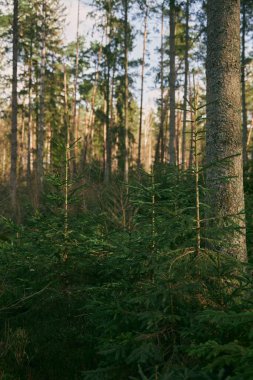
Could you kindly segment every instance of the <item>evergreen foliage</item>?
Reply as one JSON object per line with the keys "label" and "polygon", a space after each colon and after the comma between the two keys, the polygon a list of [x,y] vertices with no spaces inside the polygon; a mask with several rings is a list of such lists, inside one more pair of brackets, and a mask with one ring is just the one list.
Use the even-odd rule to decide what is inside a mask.
{"label": "evergreen foliage", "polygon": [[29,218],[23,226],[17,226],[6,219],[2,219],[1,228],[4,232],[1,238],[1,351],[0,366],[3,379],[25,379],[29,376],[35,379],[150,379],[249,379],[252,375],[252,278],[249,263],[246,269],[231,257],[202,248],[196,255],[195,183],[193,173],[163,167],[156,167],[151,174],[142,173],[141,184],[132,178],[127,192],[123,184],[115,178],[113,186],[99,192],[94,200],[83,210],[81,201],[84,191],[89,198],[88,185],[76,192],[74,202],[70,202],[67,239],[64,235],[63,189],[64,185],[61,175],[50,176],[47,181],[44,208]]}

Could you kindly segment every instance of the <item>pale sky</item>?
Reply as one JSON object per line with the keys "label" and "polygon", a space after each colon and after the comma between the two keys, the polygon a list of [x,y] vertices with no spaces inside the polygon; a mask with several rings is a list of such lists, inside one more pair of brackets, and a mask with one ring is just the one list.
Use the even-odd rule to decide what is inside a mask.
{"label": "pale sky", "polygon": [[[88,5],[81,1],[80,12],[80,25],[79,34],[85,36],[87,44],[94,38],[99,38],[99,34],[97,34],[94,25],[94,20],[90,17],[88,15],[91,11],[94,16],[94,8]],[[69,42],[75,40],[76,36],[77,14],[78,10],[78,0],[62,0],[66,8],[66,15],[65,38],[66,42]],[[146,78],[146,86],[144,99],[145,109],[150,108],[155,106],[155,100],[159,95],[159,89],[151,89],[152,86],[154,86],[153,76]],[[157,63],[158,64],[157,58],[157,54],[155,51],[155,46],[159,40],[159,34],[154,37],[154,33],[152,32],[153,39],[149,44],[148,42],[149,57],[146,58],[147,62],[152,62],[151,66],[153,66]],[[135,43],[135,48],[133,54],[134,59],[141,58],[142,54],[142,36],[137,36]],[[138,98],[140,87],[140,72],[141,68],[139,68],[135,82],[135,91]],[[157,41],[153,41],[155,37]],[[149,71],[147,67],[146,72]],[[150,26],[153,28],[154,25]]]}

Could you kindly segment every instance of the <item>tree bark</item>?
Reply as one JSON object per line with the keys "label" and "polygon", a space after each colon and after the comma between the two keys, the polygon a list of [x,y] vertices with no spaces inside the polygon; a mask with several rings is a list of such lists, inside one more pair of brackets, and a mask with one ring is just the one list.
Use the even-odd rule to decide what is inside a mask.
{"label": "tree bark", "polygon": [[242,42],[241,69],[241,73],[242,95],[242,119],[243,141],[243,162],[245,167],[247,164],[247,115],[246,94],[245,72],[246,63],[245,60],[245,45],[246,29],[247,25],[246,14],[246,7],[245,0],[243,0],[242,3]]}
{"label": "tree bark", "polygon": [[184,91],[183,112],[183,120],[182,141],[182,161],[183,169],[187,168],[186,167],[186,138],[187,116],[187,110],[188,102],[187,104],[188,88],[188,83],[189,61],[189,14],[190,0],[186,0],[186,8],[185,15],[186,13],[185,40],[185,47],[184,64],[185,68],[184,79]]}
{"label": "tree bark", "polygon": [[144,24],[143,45],[142,59],[141,76],[141,89],[140,110],[139,128],[138,135],[138,149],[137,168],[140,169],[141,167],[141,159],[142,139],[142,133],[143,113],[143,108],[144,88],[144,77],[145,63],[146,53],[147,33],[147,28],[148,10],[148,6],[146,6],[144,20]]}
{"label": "tree bark", "polygon": [[125,102],[124,110],[125,144],[125,150],[124,171],[124,179],[127,184],[129,180],[129,138],[128,134],[129,134],[128,105],[129,98],[128,69],[128,41],[129,37],[128,24],[128,0],[123,0],[124,2],[124,64],[125,74],[124,72],[125,80],[125,99],[124,104]]}
{"label": "tree bark", "polygon": [[89,145],[90,157],[93,158],[93,146],[95,117],[95,105],[97,92],[99,81],[99,77],[100,71],[99,73],[101,59],[102,55],[102,45],[103,41],[102,40],[98,53],[98,58],[96,63],[96,67],[95,82],[92,89],[91,108],[88,116],[88,120],[87,125],[89,133],[88,134],[88,141]]}
{"label": "tree bark", "polygon": [[32,146],[31,142],[32,142],[32,113],[32,67],[33,47],[33,43],[32,38],[30,42],[29,60],[28,75],[29,73],[28,94],[28,128],[27,132],[28,136],[27,147],[27,185],[30,186],[31,182],[31,163],[32,159],[31,155]]}
{"label": "tree bark", "polygon": [[72,171],[75,175],[76,174],[77,170],[77,159],[78,151],[77,147],[78,133],[78,127],[77,106],[77,88],[78,84],[79,66],[79,36],[80,14],[80,0],[78,0],[77,19],[76,41],[76,47],[75,68],[74,88],[73,109],[73,124],[72,128],[73,128],[70,135],[70,143],[72,147],[73,145],[72,160]]}
{"label": "tree bark", "polygon": [[110,95],[111,91],[111,63],[110,59],[111,51],[112,18],[112,14],[111,1],[108,5],[107,15],[106,20],[107,18],[107,47],[108,49],[106,59],[106,70],[105,77],[106,75],[105,94],[105,102],[106,106],[105,111],[105,148],[104,146],[105,151],[104,174],[104,182],[108,184],[110,182],[111,174],[111,123],[110,118],[111,114],[110,110],[111,104],[111,99]]}
{"label": "tree bark", "polygon": [[169,127],[169,160],[170,164],[175,165],[176,163],[176,154],[175,131],[175,113],[176,103],[175,96],[176,78],[175,57],[176,53],[175,48],[175,0],[170,0],[170,8],[169,12],[170,26],[170,35],[169,39],[170,47],[170,51],[169,55],[170,61],[169,87],[170,114]]}
{"label": "tree bark", "polygon": [[17,148],[18,112],[18,100],[17,87],[18,81],[17,77],[18,69],[18,56],[19,34],[18,20],[19,6],[19,0],[14,0],[13,5],[13,51],[12,74],[12,105],[11,128],[11,168],[10,172],[11,204],[12,208],[13,216],[16,217],[17,211]]}
{"label": "tree bark", "polygon": [[206,66],[207,72],[207,126],[206,143],[207,173],[207,186],[209,190],[208,202],[210,207],[209,218],[213,218],[213,224],[223,232],[228,222],[235,223],[241,229],[240,233],[235,229],[222,235],[219,242],[214,243],[214,248],[222,252],[231,254],[241,261],[247,261],[247,256],[244,230],[245,226],[243,211],[244,207],[242,152],[241,113],[240,78],[240,0],[207,0],[207,62]]}
{"label": "tree bark", "polygon": [[111,134],[110,111],[110,107],[111,103],[110,98],[110,77],[111,79],[110,71],[111,71],[109,59],[107,59],[107,76],[106,81],[105,98],[105,102],[106,106],[105,111],[105,145],[104,150],[105,148],[104,178],[105,183],[109,183],[110,182],[111,172]]}
{"label": "tree bark", "polygon": [[45,124],[45,82],[46,60],[46,24],[45,26],[46,18],[46,6],[44,1],[42,7],[42,20],[41,43],[41,58],[39,83],[40,87],[39,92],[39,107],[38,124],[37,147],[37,182],[38,200],[42,189],[43,178],[44,172],[44,146]]}
{"label": "tree bark", "polygon": [[160,65],[160,80],[161,84],[160,88],[161,94],[161,111],[159,131],[157,139],[155,154],[155,162],[158,163],[159,161],[164,162],[164,122],[166,114],[165,110],[164,109],[164,2],[162,3],[161,12],[161,26],[160,41],[161,39],[160,46],[160,51],[161,55],[160,60],[161,58]]}

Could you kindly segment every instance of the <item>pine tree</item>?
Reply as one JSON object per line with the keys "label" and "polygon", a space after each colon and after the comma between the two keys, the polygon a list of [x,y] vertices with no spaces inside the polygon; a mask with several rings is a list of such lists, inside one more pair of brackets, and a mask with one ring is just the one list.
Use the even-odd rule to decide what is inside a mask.
{"label": "pine tree", "polygon": [[17,91],[18,83],[18,61],[19,39],[19,23],[18,19],[19,15],[19,0],[14,0],[13,5],[13,21],[12,25],[13,29],[13,42],[12,46],[13,50],[12,63],[12,112],[11,135],[11,171],[10,175],[11,195],[11,203],[14,217],[18,216],[17,215],[17,153],[17,145],[18,123],[18,95]]}
{"label": "pine tree", "polygon": [[176,24],[176,9],[175,0],[170,0],[169,17],[170,26],[169,49],[170,53],[169,54],[170,62],[169,85],[169,108],[170,112],[169,117],[169,161],[172,165],[176,164],[176,119],[175,115],[176,105],[175,93],[176,91],[176,69],[175,65],[176,57],[175,32]]}

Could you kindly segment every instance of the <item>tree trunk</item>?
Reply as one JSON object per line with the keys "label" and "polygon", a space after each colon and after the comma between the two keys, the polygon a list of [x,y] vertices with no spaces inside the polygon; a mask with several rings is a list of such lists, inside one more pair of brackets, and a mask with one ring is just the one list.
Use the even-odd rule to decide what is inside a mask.
{"label": "tree trunk", "polygon": [[129,139],[128,110],[129,93],[128,82],[128,41],[129,37],[128,24],[128,0],[123,0],[124,2],[124,64],[125,74],[124,72],[125,80],[125,102],[124,111],[125,143],[125,150],[124,171],[124,179],[127,184],[129,180]]}
{"label": "tree trunk", "polygon": [[169,39],[170,47],[170,51],[169,55],[170,61],[169,89],[170,103],[170,109],[169,132],[169,161],[173,166],[176,162],[176,155],[175,132],[175,113],[176,103],[175,96],[176,78],[175,57],[176,53],[175,48],[175,0],[170,0],[170,8],[169,12],[170,24],[170,35]]}
{"label": "tree trunk", "polygon": [[182,161],[183,169],[187,168],[186,167],[186,138],[187,116],[187,109],[188,105],[187,101],[188,91],[188,83],[189,61],[189,14],[190,0],[186,0],[186,14],[185,45],[184,66],[185,66],[184,81],[184,91],[183,112],[183,120],[182,141]]}
{"label": "tree trunk", "polygon": [[141,76],[141,89],[140,110],[139,128],[138,135],[138,149],[137,168],[140,169],[141,167],[141,159],[142,139],[142,133],[143,113],[143,108],[144,88],[144,77],[145,63],[146,53],[147,33],[147,26],[148,12],[148,8],[146,5],[144,20],[144,24],[143,45],[142,59]]}
{"label": "tree trunk", "polygon": [[164,122],[166,113],[164,109],[164,2],[162,3],[161,12],[161,30],[160,37],[161,41],[160,46],[161,59],[160,66],[160,80],[161,84],[160,88],[161,94],[161,107],[160,126],[157,141],[155,153],[155,162],[158,163],[159,161],[164,162]]}
{"label": "tree trunk", "polygon": [[93,144],[94,134],[95,114],[95,104],[97,92],[99,81],[99,73],[100,65],[102,54],[102,45],[103,41],[102,40],[98,53],[98,59],[96,65],[95,83],[94,84],[92,89],[91,108],[88,116],[88,120],[87,124],[89,133],[88,136],[89,147],[90,153],[90,157],[93,158]]}
{"label": "tree trunk", "polygon": [[17,86],[18,82],[17,78],[18,66],[18,55],[19,35],[18,20],[19,4],[19,0],[14,0],[13,5],[13,53],[12,76],[12,106],[11,129],[11,168],[10,172],[11,204],[12,208],[13,216],[16,217],[17,211],[17,135],[18,103]]}
{"label": "tree trunk", "polygon": [[72,130],[70,136],[70,145],[73,146],[72,157],[71,159],[72,163],[72,172],[75,174],[77,170],[77,159],[78,151],[77,147],[78,133],[78,127],[77,106],[77,87],[78,83],[79,65],[79,35],[80,13],[80,0],[78,0],[77,21],[76,42],[76,47],[75,68],[74,88],[73,109],[73,119]]}
{"label": "tree trunk", "polygon": [[41,44],[41,58],[39,84],[40,87],[39,92],[39,105],[38,124],[37,147],[37,182],[38,200],[42,189],[44,170],[43,162],[44,154],[44,145],[45,123],[45,81],[46,59],[46,28],[45,24],[46,20],[46,7],[44,1],[42,7],[42,30],[41,39],[42,37]]}
{"label": "tree trunk", "polygon": [[181,129],[181,116],[182,116],[180,111],[179,110],[176,116],[176,152],[176,164],[179,166],[181,164],[182,160],[182,154],[180,144],[181,146],[181,134],[182,130]]}
{"label": "tree trunk", "polygon": [[105,111],[105,150],[104,177],[104,181],[108,184],[110,180],[111,174],[111,143],[110,112],[110,104],[111,106],[110,97],[110,76],[111,78],[110,71],[110,63],[108,58],[107,63],[107,76],[106,80],[105,101],[106,106]]}
{"label": "tree trunk", "polygon": [[245,0],[243,0],[242,3],[242,41],[241,72],[242,94],[242,119],[243,141],[243,162],[245,167],[247,163],[247,115],[246,96],[246,92],[245,73],[245,69],[246,65],[245,58],[245,45],[246,29],[247,25],[246,14],[246,9]]}
{"label": "tree trunk", "polygon": [[31,182],[31,152],[32,148],[31,144],[32,140],[31,136],[32,134],[32,65],[33,47],[33,43],[31,39],[30,43],[29,62],[28,72],[29,76],[28,93],[28,128],[27,132],[28,136],[27,147],[27,185],[30,186]]}
{"label": "tree trunk", "polygon": [[209,190],[208,200],[210,207],[209,217],[214,220],[216,228],[224,232],[224,228],[228,222],[235,223],[242,229],[241,234],[235,229],[231,232],[222,233],[221,241],[214,243],[214,248],[222,252],[228,253],[242,261],[247,261],[246,245],[244,232],[245,226],[244,217],[241,213],[244,209],[243,175],[242,162],[242,142],[240,110],[241,106],[240,87],[240,0],[207,0],[207,17],[208,21],[207,32],[207,130],[206,140],[207,174],[207,186]]}
{"label": "tree trunk", "polygon": [[105,129],[106,127],[105,136],[105,155],[104,180],[107,185],[110,181],[111,175],[111,117],[111,76],[111,62],[110,58],[111,54],[112,30],[112,5],[111,0],[108,4],[107,17],[106,16],[107,22],[107,36],[106,34],[108,51],[106,58],[106,70],[105,77],[106,75],[105,96],[105,102],[106,106],[105,113],[106,120]]}

